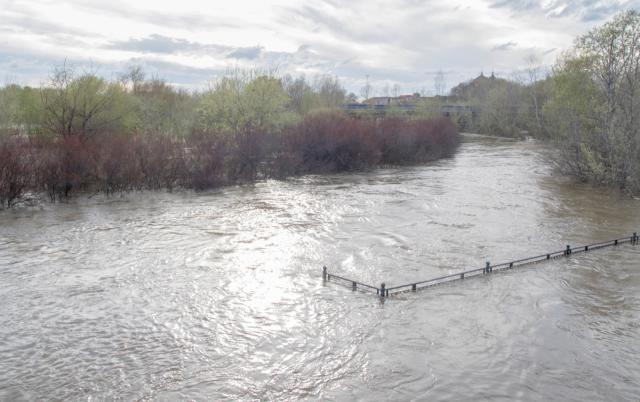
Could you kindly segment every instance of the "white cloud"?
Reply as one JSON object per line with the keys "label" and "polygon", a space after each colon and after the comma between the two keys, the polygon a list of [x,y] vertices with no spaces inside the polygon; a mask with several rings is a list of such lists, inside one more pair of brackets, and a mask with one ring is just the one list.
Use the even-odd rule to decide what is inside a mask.
{"label": "white cloud", "polygon": [[87,0],[28,0],[24,1],[0,0],[0,77],[13,77],[27,83],[36,83],[45,78],[47,70],[66,59],[75,64],[93,63],[109,74],[133,63],[140,64],[172,82],[192,87],[205,87],[208,80],[230,67],[278,67],[279,72],[297,74],[336,74],[354,93],[363,85],[366,75],[377,88],[397,83],[407,92],[433,89],[433,71],[444,70],[449,87],[476,75],[482,70],[508,74],[521,68],[529,54],[537,54],[547,64],[552,63],[558,49],[570,47],[573,38],[621,9],[638,5],[638,0],[489,0],[477,1],[445,0],[417,1],[352,0],[348,2],[325,0],[303,3],[295,0],[218,2],[189,0],[174,2],[112,0],[108,2]]}

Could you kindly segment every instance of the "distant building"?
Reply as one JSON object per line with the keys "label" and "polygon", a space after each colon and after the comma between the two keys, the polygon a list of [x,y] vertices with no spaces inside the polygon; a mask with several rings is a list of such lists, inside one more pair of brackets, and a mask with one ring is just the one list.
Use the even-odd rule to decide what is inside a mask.
{"label": "distant building", "polygon": [[414,94],[412,95],[402,95],[395,97],[375,97],[364,100],[363,103],[372,106],[415,106],[416,103],[420,96],[419,94]]}
{"label": "distant building", "polygon": [[490,78],[486,76],[481,72],[479,76],[471,80],[459,84],[451,89],[451,95],[452,99],[465,100],[476,98],[483,98],[490,89],[500,85],[509,85],[508,81],[501,78],[497,78],[492,71]]}
{"label": "distant building", "polygon": [[372,106],[381,105],[390,105],[391,103],[391,97],[374,97],[364,100],[362,103]]}

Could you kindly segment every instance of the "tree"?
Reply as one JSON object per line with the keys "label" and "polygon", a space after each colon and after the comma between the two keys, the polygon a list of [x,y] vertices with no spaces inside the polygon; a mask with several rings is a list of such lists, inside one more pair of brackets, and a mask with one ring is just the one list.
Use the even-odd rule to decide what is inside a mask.
{"label": "tree", "polygon": [[121,80],[126,86],[131,82],[131,87],[134,94],[138,94],[142,85],[144,84],[146,75],[142,67],[143,66],[130,66],[126,72],[121,76]]}
{"label": "tree", "polygon": [[346,90],[341,85],[337,77],[329,75],[325,75],[316,78],[315,89],[319,99],[320,106],[329,109],[334,109],[339,107],[345,103]]}
{"label": "tree", "polygon": [[79,135],[84,137],[107,131],[116,131],[123,128],[128,108],[125,103],[124,90],[120,84],[107,82],[92,72],[88,72],[76,77],[74,70],[65,64],[61,67],[54,69],[47,86],[43,86],[40,91],[41,99],[44,110],[43,125],[50,132],[64,136]]}
{"label": "tree", "polygon": [[198,111],[200,124],[203,129],[212,133],[237,133],[248,127],[258,130],[272,129],[281,125],[286,117],[286,109],[289,99],[283,87],[281,80],[272,75],[258,75],[254,76],[252,72],[236,72],[217,81],[212,89],[203,95],[202,103]]}
{"label": "tree", "polygon": [[371,85],[369,81],[369,75],[366,75],[366,78],[365,85],[361,88],[360,93],[361,97],[365,100],[369,99],[372,89]]}
{"label": "tree", "polygon": [[303,115],[309,112],[314,107],[315,97],[312,86],[306,81],[305,76],[300,76],[294,79],[288,75],[282,78],[283,87],[289,99],[290,109],[297,114]]}
{"label": "tree", "polygon": [[17,85],[7,85],[0,90],[0,133],[8,134],[16,132],[16,117],[19,112],[18,105],[18,93],[20,89]]}
{"label": "tree", "polygon": [[527,86],[533,107],[534,116],[537,132],[538,133],[548,136],[548,132],[544,126],[541,111],[541,105],[543,101],[543,86],[541,82],[542,68],[540,59],[536,55],[531,55],[525,59],[527,65],[526,70],[528,81]]}
{"label": "tree", "polygon": [[598,124],[598,111],[602,104],[601,94],[592,79],[589,70],[590,61],[584,58],[579,58],[572,55],[564,55],[555,67],[552,81],[553,85],[553,95],[543,107],[543,113],[547,118],[552,133],[561,150],[560,165],[567,171],[585,180],[597,173],[599,177],[602,173],[602,166],[588,149],[586,145],[593,142]]}
{"label": "tree", "polygon": [[443,96],[445,95],[446,85],[446,81],[444,71],[440,70],[435,74],[434,79],[434,88],[436,96]]}
{"label": "tree", "polygon": [[[145,134],[152,134],[173,137],[182,137],[190,133],[194,125],[197,105],[199,98],[198,94],[191,94],[183,90],[177,90],[163,80],[155,77],[148,80],[133,79],[132,91],[135,102],[135,120],[134,124],[136,131]],[[143,73],[137,77],[144,77]]]}
{"label": "tree", "polygon": [[596,82],[604,96],[606,108],[603,117],[603,126],[599,129],[604,147],[604,153],[611,175],[610,179],[624,188],[631,172],[632,164],[638,165],[638,151],[639,115],[638,100],[640,80],[640,14],[636,11],[627,11],[616,16],[612,21],[582,37],[577,40],[577,50],[592,62],[591,71]]}
{"label": "tree", "polygon": [[[587,178],[616,184],[622,188],[640,188],[640,13],[630,10],[617,15],[610,21],[577,39],[573,54],[568,55],[557,67],[555,80],[556,92],[551,102],[556,105],[572,111],[571,126],[556,122],[557,126],[563,127],[557,138],[569,152],[563,155],[566,159],[574,162],[568,165],[572,172]],[[586,123],[588,130],[581,130]]]}
{"label": "tree", "polygon": [[392,92],[394,97],[398,97],[400,94],[400,87],[398,83],[396,83],[393,85]]}

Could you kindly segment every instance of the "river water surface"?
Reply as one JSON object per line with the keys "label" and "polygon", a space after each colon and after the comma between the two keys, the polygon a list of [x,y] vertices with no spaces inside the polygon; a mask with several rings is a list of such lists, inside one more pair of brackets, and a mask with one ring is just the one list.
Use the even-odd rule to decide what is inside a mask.
{"label": "river water surface", "polygon": [[484,265],[486,259],[497,262],[640,232],[639,202],[612,191],[574,184],[552,174],[544,147],[534,142],[514,142],[469,136],[454,158],[423,166],[376,170],[366,173],[308,177],[221,189],[205,193],[143,193],[108,199],[82,199],[66,204],[0,212],[0,400],[424,400],[487,400],[638,401],[640,393],[640,246],[625,245],[394,297],[381,304],[376,297],[322,282],[321,269],[326,264],[331,272],[374,284],[396,285]]}

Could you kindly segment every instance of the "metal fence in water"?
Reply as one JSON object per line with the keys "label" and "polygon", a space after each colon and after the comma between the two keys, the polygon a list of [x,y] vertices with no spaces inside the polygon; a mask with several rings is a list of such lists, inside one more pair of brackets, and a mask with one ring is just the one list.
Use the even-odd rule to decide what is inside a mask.
{"label": "metal fence in water", "polygon": [[639,242],[639,238],[636,232],[631,236],[583,246],[573,247],[567,245],[565,249],[542,254],[531,257],[510,261],[492,265],[488,260],[484,267],[462,271],[434,278],[387,288],[384,282],[378,287],[329,273],[327,267],[323,267],[323,280],[327,282],[332,282],[349,287],[354,291],[362,291],[374,293],[381,297],[387,297],[394,294],[423,290],[431,287],[476,276],[489,274],[495,271],[500,271],[569,256],[608,247],[613,247],[628,243],[636,246]]}

